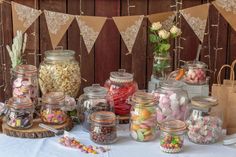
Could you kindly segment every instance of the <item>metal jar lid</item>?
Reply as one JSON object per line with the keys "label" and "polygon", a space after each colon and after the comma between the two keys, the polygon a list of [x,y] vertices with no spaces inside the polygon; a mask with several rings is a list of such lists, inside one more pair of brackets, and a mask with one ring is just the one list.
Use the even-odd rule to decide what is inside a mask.
{"label": "metal jar lid", "polygon": [[115,72],[111,72],[110,75],[110,80],[114,82],[122,83],[131,82],[133,81],[133,74],[129,73],[127,73],[125,69],[119,69],[119,70]]}

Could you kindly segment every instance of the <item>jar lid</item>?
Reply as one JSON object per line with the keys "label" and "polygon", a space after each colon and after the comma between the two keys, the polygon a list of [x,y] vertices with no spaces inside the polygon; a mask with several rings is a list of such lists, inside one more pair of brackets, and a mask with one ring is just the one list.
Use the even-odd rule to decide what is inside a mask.
{"label": "jar lid", "polygon": [[185,66],[187,67],[196,68],[207,68],[208,67],[207,64],[204,63],[204,62],[193,60],[195,61],[189,61],[185,62]]}
{"label": "jar lid", "polygon": [[26,97],[14,97],[10,98],[7,102],[7,106],[10,108],[19,109],[23,109],[32,108],[33,106],[33,104],[30,98]]}
{"label": "jar lid", "polygon": [[42,98],[42,102],[45,103],[51,104],[54,105],[52,104],[58,105],[58,103],[61,103],[59,102],[64,101],[65,97],[64,93],[62,92],[50,92],[48,93],[43,95]]}
{"label": "jar lid", "polygon": [[74,57],[75,51],[71,50],[67,50],[60,49],[56,50],[51,50],[45,51],[45,56],[47,59],[56,60],[61,60],[65,59],[69,57],[69,59]]}
{"label": "jar lid", "polygon": [[127,73],[125,69],[119,69],[119,70],[115,72],[111,72],[110,75],[110,79],[111,81],[120,83],[131,82],[133,81],[133,74],[129,73]]}
{"label": "jar lid", "polygon": [[24,65],[19,65],[14,68],[13,71],[14,72],[17,74],[24,75],[28,76],[37,75],[37,67],[33,65],[32,65],[22,64]]}
{"label": "jar lid", "polygon": [[108,89],[99,85],[100,84],[93,84],[92,86],[86,87],[83,89],[85,94],[89,96],[106,96],[108,92]]}
{"label": "jar lid", "polygon": [[186,130],[187,126],[186,123],[180,120],[168,120],[170,121],[166,121],[162,123],[161,124],[160,126],[161,130],[168,132],[177,132]]}
{"label": "jar lid", "polygon": [[105,111],[97,111],[99,112],[94,112],[90,115],[92,116],[90,117],[93,122],[106,124],[110,124],[116,122],[116,117],[114,113],[113,112]]}
{"label": "jar lid", "polygon": [[147,104],[156,102],[157,100],[154,95],[151,94],[143,91],[138,91],[134,93],[131,99],[133,102],[140,104]]}
{"label": "jar lid", "polygon": [[201,108],[204,109],[210,108],[216,106],[218,104],[218,100],[216,98],[212,97],[196,96],[197,97],[193,97],[191,100],[191,104],[195,107]]}
{"label": "jar lid", "polygon": [[166,80],[162,81],[159,83],[161,88],[166,89],[171,89],[169,90],[174,89],[179,89],[183,87],[183,82],[175,80]]}

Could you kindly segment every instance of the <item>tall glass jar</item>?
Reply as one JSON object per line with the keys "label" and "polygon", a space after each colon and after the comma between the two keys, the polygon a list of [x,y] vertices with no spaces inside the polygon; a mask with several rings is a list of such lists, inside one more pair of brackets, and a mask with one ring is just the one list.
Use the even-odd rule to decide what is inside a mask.
{"label": "tall glass jar", "polygon": [[105,86],[108,90],[109,93],[112,97],[114,101],[114,110],[116,115],[123,116],[125,117],[126,116],[128,117],[127,121],[123,121],[120,123],[128,123],[129,121],[130,108],[131,108],[130,104],[127,103],[128,98],[134,94],[138,89],[138,85],[137,84],[134,80],[133,78],[133,74],[127,73],[124,69],[120,69],[116,72],[111,72],[110,75],[110,79],[105,82]]}
{"label": "tall glass jar", "polygon": [[176,120],[174,119],[181,120],[185,120],[188,109],[189,99],[188,100],[188,95],[186,91],[182,89],[182,83],[178,81],[172,80],[168,80],[160,82],[160,88],[159,88],[155,91],[153,91],[153,93],[156,97],[158,101],[157,113],[157,117],[158,123],[160,123],[167,120]]}
{"label": "tall glass jar", "polygon": [[190,115],[187,121],[188,127],[188,133],[187,133],[189,140],[195,143],[200,144],[211,144],[219,141],[219,140],[222,136],[222,121],[221,119],[223,115],[221,115],[217,113],[212,112],[213,107],[214,107],[218,104],[217,99],[216,99],[212,97],[193,97],[191,101],[192,107],[191,105],[191,110]]}
{"label": "tall glass jar", "polygon": [[163,152],[170,153],[177,153],[183,150],[184,138],[184,137],[186,130],[186,125],[183,121],[177,120],[169,120],[171,121],[166,121],[162,123],[161,123],[160,127],[161,131],[160,140],[160,148]]}
{"label": "tall glass jar", "polygon": [[89,118],[92,113],[98,111],[113,111],[113,102],[112,98],[109,94],[107,89],[103,87],[102,87],[98,84],[93,84],[92,86],[84,88],[84,94],[79,97],[78,104],[78,116],[82,124],[83,128],[85,131],[89,131],[90,129],[90,122]]}
{"label": "tall glass jar", "polygon": [[161,80],[162,80],[166,79],[169,74],[172,70],[172,60],[169,54],[170,53],[160,54],[162,53],[157,53],[154,55],[153,66],[153,73],[152,73],[155,78]]}
{"label": "tall glass jar", "polygon": [[81,81],[81,77],[79,63],[76,61],[74,56],[75,52],[70,50],[51,50],[45,52],[45,56],[44,61],[40,64],[39,73],[39,82],[40,88],[43,94],[44,94],[48,92],[55,92],[60,91],[65,93],[65,94],[75,98],[76,97],[80,87]]}
{"label": "tall glass jar", "polygon": [[156,116],[156,108],[157,102],[154,96],[148,93],[140,91],[139,91],[135,93],[134,93],[131,99],[131,105],[132,103],[131,112],[130,120],[131,118],[130,125],[130,134],[133,139],[137,141],[143,142],[150,141],[156,138],[157,123]]}
{"label": "tall glass jar", "polygon": [[25,97],[29,97],[32,101],[35,106],[37,106],[38,100],[38,80],[37,69],[35,66],[31,65],[19,65],[12,69],[13,87],[12,85],[13,93],[13,97],[17,97],[20,98]]}
{"label": "tall glass jar", "polygon": [[52,124],[62,124],[66,121],[67,117],[66,111],[65,108],[65,96],[63,92],[49,92],[51,93],[44,94],[42,97],[42,104],[40,114],[41,118],[43,122],[43,123]]}
{"label": "tall glass jar", "polygon": [[90,117],[91,121],[90,139],[94,142],[100,144],[109,144],[113,143],[117,141],[117,136],[116,121],[116,117],[114,113],[113,112],[105,111],[100,111],[92,113]]}

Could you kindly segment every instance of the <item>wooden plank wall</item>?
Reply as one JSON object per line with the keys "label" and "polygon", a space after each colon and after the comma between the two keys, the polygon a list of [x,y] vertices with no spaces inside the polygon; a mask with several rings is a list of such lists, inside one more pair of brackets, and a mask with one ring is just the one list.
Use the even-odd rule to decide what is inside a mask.
{"label": "wooden plank wall", "polygon": [[[79,29],[75,20],[72,24],[60,43],[66,49],[71,49],[76,51],[76,59],[81,61],[81,69],[82,77],[87,80],[82,82],[81,89],[93,83],[98,83],[103,84],[108,77],[110,72],[122,68],[126,69],[129,72],[133,73],[139,85],[139,89],[145,89],[152,73],[152,47],[148,41],[148,31],[147,26],[150,26],[150,22],[145,18],[140,29],[136,42],[134,46],[132,55],[125,55],[127,50],[113,21],[110,17],[115,16],[124,16],[128,15],[127,6],[127,0],[81,0],[83,1],[75,0],[13,0],[16,2],[32,7],[43,10],[44,9],[72,14],[80,14],[79,8],[82,7],[83,15],[100,16],[104,16],[109,17],[104,26],[91,53],[87,54],[83,41],[81,41]],[[206,47],[202,50],[201,59],[213,68],[216,64],[216,69],[219,69],[222,64],[231,63],[236,57],[236,32],[233,31],[221,15],[219,17],[220,22],[219,45],[223,50],[218,53],[218,57],[216,59],[214,49],[216,42],[216,28],[210,25],[217,23],[218,11],[211,5],[209,19],[209,33],[204,42],[205,47],[210,43],[210,47]],[[44,15],[40,17],[27,31],[29,35],[29,40],[27,46],[25,59],[27,63],[38,65],[43,59],[43,55],[46,50],[52,49]],[[1,43],[4,42],[4,46],[0,50],[0,64],[5,63],[7,72],[6,77],[8,85],[6,91],[0,88],[0,100],[3,100],[11,96],[10,79],[10,62],[8,54],[5,48],[5,44],[11,44],[12,40],[11,6],[7,3],[1,4],[2,10],[1,14],[2,18],[3,34],[1,32]],[[174,4],[174,0],[130,0],[130,5],[135,5],[135,7],[130,9],[130,15],[144,15],[173,10],[169,6]],[[184,19],[182,19],[183,36],[186,40],[181,42],[184,48],[181,52],[181,60],[191,60],[195,58],[197,48],[199,41]],[[183,0],[183,8],[186,8],[204,3],[208,0],[195,0],[187,1]],[[0,76],[0,86],[3,82],[3,72],[1,67]],[[211,72],[211,82],[215,81],[215,75]],[[210,50],[210,62],[207,56]],[[2,62],[5,55],[6,61]],[[34,56],[36,52],[37,57]]]}

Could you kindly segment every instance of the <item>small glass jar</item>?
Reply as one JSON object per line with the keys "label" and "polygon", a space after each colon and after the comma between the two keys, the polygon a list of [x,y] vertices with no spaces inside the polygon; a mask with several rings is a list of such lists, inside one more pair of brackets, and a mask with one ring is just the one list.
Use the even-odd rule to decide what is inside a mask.
{"label": "small glass jar", "polygon": [[157,102],[154,96],[148,93],[140,91],[138,91],[132,96],[131,101],[132,106],[131,109],[131,113],[130,120],[131,118],[130,125],[130,134],[133,139],[137,141],[144,142],[154,140],[156,137],[157,124],[156,115],[156,108]]}
{"label": "small glass jar", "polygon": [[111,71],[109,80],[107,80],[104,86],[107,88],[109,93],[112,97],[114,101],[114,110],[116,115],[123,116],[127,116],[129,117],[131,105],[127,103],[127,99],[131,96],[138,90],[138,86],[136,82],[133,79],[133,74],[128,73],[123,69],[119,69],[118,72],[112,72]]}
{"label": "small glass jar", "polygon": [[189,61],[185,63],[184,67],[186,71],[185,73],[184,80],[185,83],[195,85],[202,85],[207,83],[207,79],[206,74],[207,66],[204,62],[196,61]]}
{"label": "small glass jar", "polygon": [[53,124],[62,124],[66,121],[67,117],[67,115],[65,109],[65,96],[63,92],[49,92],[51,93],[44,94],[42,98],[42,104],[40,113],[41,119],[44,122],[42,123]]}
{"label": "small glass jar", "polygon": [[170,73],[171,73],[172,69],[172,61],[171,57],[169,53],[165,53],[165,54],[155,52],[153,63],[153,70],[152,74],[154,78],[161,80],[165,80]]}
{"label": "small glass jar", "polygon": [[6,116],[6,121],[7,125],[15,129],[26,129],[30,128],[33,124],[33,119],[34,107],[30,98],[26,97],[21,97],[23,98],[17,97],[12,97],[7,101],[4,112]]}
{"label": "small glass jar", "polygon": [[193,97],[191,101],[192,106],[191,109],[190,115],[187,121],[188,126],[188,130],[187,134],[190,141],[199,144],[210,144],[218,142],[219,140],[222,136],[222,123],[221,116],[217,113],[212,112],[212,108],[217,105],[217,99],[216,99],[212,97]]}
{"label": "small glass jar", "polygon": [[78,109],[77,113],[84,130],[87,131],[91,130],[90,129],[90,125],[89,118],[92,113],[98,111],[113,111],[113,102],[112,97],[108,94],[108,90],[106,88],[102,87],[98,84],[93,84],[92,86],[84,88],[84,94],[79,97],[78,104]]}
{"label": "small glass jar", "polygon": [[116,121],[116,117],[114,113],[113,112],[105,111],[100,111],[92,113],[90,117],[91,121],[90,139],[94,142],[100,144],[109,144],[113,143],[117,141],[117,136]]}
{"label": "small glass jar", "polygon": [[160,127],[161,131],[160,140],[160,148],[163,152],[170,153],[177,153],[183,150],[184,138],[184,137],[186,130],[186,125],[183,121],[177,120],[169,120],[171,121],[166,121],[162,123],[161,123]]}
{"label": "small glass jar", "polygon": [[13,93],[13,97],[21,97],[19,98],[25,97],[29,97],[32,101],[35,106],[37,106],[38,100],[38,80],[37,69],[35,66],[31,65],[17,65],[12,71],[13,84],[12,87]]}
{"label": "small glass jar", "polygon": [[39,73],[39,82],[40,88],[43,94],[45,94],[49,92],[54,92],[61,91],[65,93],[65,95],[68,95],[75,98],[80,88],[81,81],[81,77],[79,63],[76,61],[74,56],[75,52],[70,50],[51,50],[45,52],[45,57],[44,61],[40,64]]}
{"label": "small glass jar", "polygon": [[187,117],[189,101],[187,92],[186,91],[182,89],[182,83],[178,81],[172,80],[168,80],[160,82],[160,86],[157,90],[153,91],[153,96],[154,94],[158,101],[157,114],[157,119],[158,123],[160,123],[167,120],[175,120],[175,119],[184,121]]}

